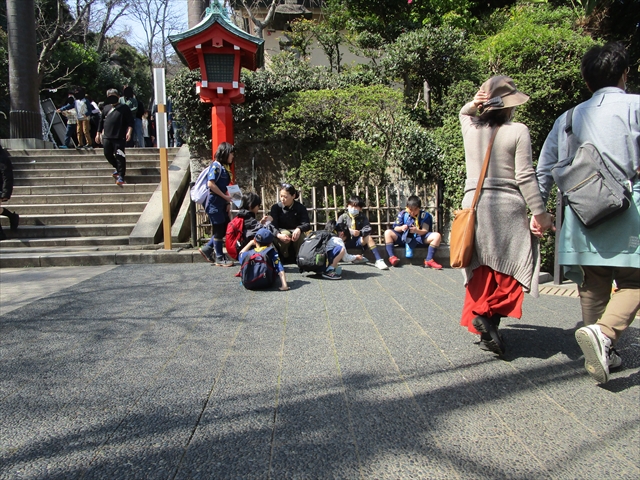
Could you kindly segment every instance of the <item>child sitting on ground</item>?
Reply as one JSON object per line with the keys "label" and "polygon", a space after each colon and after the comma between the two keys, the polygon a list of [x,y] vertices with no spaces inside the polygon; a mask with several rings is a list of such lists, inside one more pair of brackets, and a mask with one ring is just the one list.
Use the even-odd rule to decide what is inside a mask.
{"label": "child sitting on ground", "polygon": [[[261,228],[255,235],[253,239],[248,242],[240,252],[239,256],[239,260],[242,266],[241,270],[242,274],[243,283],[245,287],[251,289],[247,282],[253,279],[247,279],[245,273],[249,259],[255,254],[261,254],[269,263],[268,268],[272,268],[280,277],[281,285],[279,289],[283,291],[289,290],[283,265],[280,260],[277,251],[273,246],[274,235],[268,228]],[[266,288],[270,287],[272,283],[266,286]]]}
{"label": "child sitting on ground", "polygon": [[433,218],[431,214],[421,210],[421,201],[418,196],[413,195],[408,198],[406,205],[406,209],[400,212],[397,217],[392,229],[387,229],[384,234],[385,238],[386,249],[389,256],[389,261],[393,267],[398,265],[400,261],[398,257],[394,255],[393,247],[396,245],[400,247],[405,247],[405,254],[406,258],[413,258],[413,249],[419,246],[428,246],[428,252],[424,264],[424,268],[442,269],[442,266],[436,262],[433,258],[438,247],[441,241],[441,234],[437,232],[432,232],[433,222]]}
{"label": "child sitting on ground", "polygon": [[269,215],[265,215],[258,221],[256,217],[262,204],[261,197],[255,193],[251,192],[243,193],[241,204],[237,215],[236,216],[243,219],[242,237],[240,241],[239,250],[241,250],[249,241],[253,239],[258,230],[265,228],[271,230],[274,235],[277,233],[275,229],[268,226],[272,219]]}
{"label": "child sitting on ground", "polygon": [[362,211],[366,203],[358,196],[354,195],[349,199],[347,212],[342,214],[337,221],[338,224],[342,223],[348,226],[351,237],[344,245],[348,248],[358,248],[363,250],[369,248],[372,252],[375,258],[375,266],[383,271],[389,268],[381,257],[375,242],[371,236],[371,228],[369,220],[366,215]]}
{"label": "child sitting on ground", "polygon": [[329,265],[322,275],[325,279],[337,280],[341,279],[341,270],[338,264],[340,261],[351,262],[364,260],[362,255],[351,255],[346,252],[345,241],[350,240],[350,234],[349,229],[345,223],[336,223],[333,219],[326,224],[324,229],[335,234],[328,241],[326,248],[327,258]]}

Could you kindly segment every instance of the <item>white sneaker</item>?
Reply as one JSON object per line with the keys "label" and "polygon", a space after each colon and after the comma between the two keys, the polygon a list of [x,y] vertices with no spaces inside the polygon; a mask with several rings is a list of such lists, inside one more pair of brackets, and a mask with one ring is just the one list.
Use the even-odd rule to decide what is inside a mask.
{"label": "white sneaker", "polygon": [[[610,357],[611,340],[602,332],[599,325],[589,325],[578,329],[575,333],[575,338],[583,353],[585,358],[585,369],[598,383],[603,384],[609,380],[609,368],[616,360]],[[619,361],[619,356],[616,356]]]}
{"label": "white sneaker", "polygon": [[384,259],[381,258],[375,261],[375,267],[376,267],[381,270],[388,270],[389,268]]}

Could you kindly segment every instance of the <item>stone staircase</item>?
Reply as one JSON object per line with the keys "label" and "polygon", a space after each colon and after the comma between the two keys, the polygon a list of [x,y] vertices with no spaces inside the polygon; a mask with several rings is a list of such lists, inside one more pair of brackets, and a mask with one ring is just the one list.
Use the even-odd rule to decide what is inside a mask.
{"label": "stone staircase", "polygon": [[[128,252],[130,258],[133,252],[158,250],[160,246],[151,241],[146,245],[131,245],[130,236],[155,193],[159,191],[160,165],[158,149],[132,149],[127,149],[127,184],[121,187],[116,185],[112,175],[113,169],[104,157],[101,149],[80,151],[67,149],[41,150],[9,150],[14,169],[14,192],[6,207],[20,215],[20,225],[16,231],[10,231],[7,217],[0,217],[7,240],[0,242],[0,267],[91,264],[117,263],[115,252]],[[170,169],[179,149],[168,149]],[[90,252],[101,252],[99,261],[86,260]],[[41,261],[46,256],[52,257],[56,262]]]}

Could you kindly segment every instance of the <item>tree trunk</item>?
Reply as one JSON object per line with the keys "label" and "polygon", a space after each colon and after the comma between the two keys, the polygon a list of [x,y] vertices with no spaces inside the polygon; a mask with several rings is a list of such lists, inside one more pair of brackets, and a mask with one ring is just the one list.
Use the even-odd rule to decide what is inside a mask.
{"label": "tree trunk", "polygon": [[188,28],[190,29],[197,25],[203,19],[206,9],[209,5],[209,0],[188,0],[187,6],[188,12]]}
{"label": "tree trunk", "polygon": [[9,72],[10,108],[10,138],[42,138],[42,129],[39,100],[39,85],[37,71],[38,60],[36,46],[35,17],[35,5],[34,0],[7,0],[7,15]]}

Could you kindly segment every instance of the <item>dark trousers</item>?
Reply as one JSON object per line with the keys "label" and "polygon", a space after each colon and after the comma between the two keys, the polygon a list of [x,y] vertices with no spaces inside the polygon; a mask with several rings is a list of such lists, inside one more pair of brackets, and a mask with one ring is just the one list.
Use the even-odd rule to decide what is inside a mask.
{"label": "dark trousers", "polygon": [[105,157],[123,179],[125,178],[126,170],[125,144],[125,140],[116,140],[103,138],[104,153]]}

